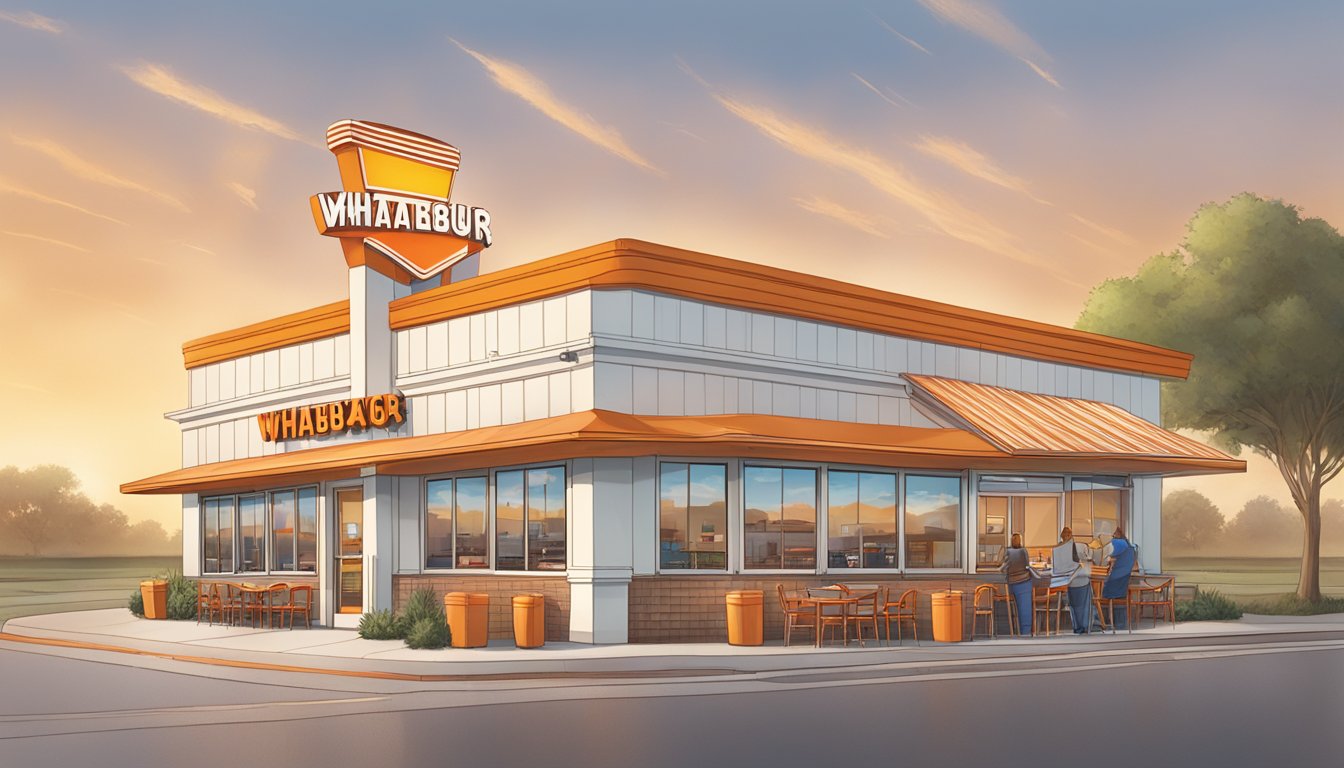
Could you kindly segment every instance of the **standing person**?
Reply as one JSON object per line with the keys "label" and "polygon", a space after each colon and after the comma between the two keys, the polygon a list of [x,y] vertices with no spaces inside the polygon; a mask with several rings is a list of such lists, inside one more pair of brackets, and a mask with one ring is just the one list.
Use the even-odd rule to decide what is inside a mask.
{"label": "standing person", "polygon": [[[1107,544],[1103,554],[1110,568],[1107,578],[1103,586],[1101,598],[1109,600],[1126,600],[1130,579],[1135,564],[1137,553],[1136,547],[1127,541],[1123,527],[1118,526],[1112,535],[1111,541]],[[1115,621],[1116,628],[1126,628],[1128,617],[1126,609]]]}
{"label": "standing person", "polygon": [[1033,572],[1029,564],[1028,551],[1023,547],[1021,533],[1013,533],[1001,571],[1006,572],[1008,589],[1017,609],[1019,630],[1021,634],[1029,636],[1033,634],[1032,617],[1032,594]]}
{"label": "standing person", "polygon": [[1062,530],[1060,536],[1061,544],[1071,543],[1072,559],[1075,566],[1067,586],[1073,634],[1085,634],[1089,632],[1092,621],[1093,594],[1091,583],[1091,568],[1090,553],[1086,544],[1074,540],[1071,528],[1066,526]]}

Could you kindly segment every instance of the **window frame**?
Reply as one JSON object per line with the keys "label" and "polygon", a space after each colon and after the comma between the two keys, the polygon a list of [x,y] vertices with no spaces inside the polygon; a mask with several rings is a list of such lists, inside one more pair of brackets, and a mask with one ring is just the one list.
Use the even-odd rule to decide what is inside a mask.
{"label": "window frame", "polygon": [[[809,462],[752,460],[739,459],[739,468],[737,474],[737,494],[738,512],[736,517],[735,528],[738,533],[737,556],[736,566],[732,573],[746,575],[774,575],[825,574],[821,555],[825,550],[823,535],[825,518],[823,504],[825,489],[825,464]],[[813,536],[817,563],[812,569],[748,568],[746,562],[746,530],[745,525],[747,472],[752,468],[775,469],[801,469],[814,471],[814,497],[813,501],[815,516]],[[781,566],[784,559],[781,552]]]}
{"label": "window frame", "polygon": [[[900,486],[901,544],[901,572],[909,574],[924,574],[973,573],[965,551],[967,539],[967,514],[970,507],[968,500],[970,470],[965,471],[911,470],[902,469]],[[959,502],[957,538],[954,550],[962,564],[952,567],[907,568],[907,527],[905,521],[907,510],[906,500],[908,485],[908,479],[910,475],[921,477],[934,477],[957,478],[959,482]]]}
{"label": "window frame", "polygon": [[[281,575],[314,578],[318,577],[321,566],[322,549],[321,538],[323,512],[321,486],[317,484],[305,484],[297,486],[198,496],[200,571],[202,576],[253,575]],[[315,567],[313,571],[299,570],[281,570],[274,567],[273,516],[273,494],[291,492],[295,495],[295,528],[292,548],[296,567],[299,561],[298,547],[301,491],[312,489],[315,509],[314,521]],[[232,553],[233,569],[228,571],[206,570],[206,537],[205,515],[210,501],[230,498],[232,505]],[[240,570],[241,556],[241,499],[257,496],[263,497],[263,527],[265,538],[265,568],[261,570]]]}
{"label": "window frame", "polygon": [[[519,465],[493,467],[488,470],[489,519],[490,553],[488,569],[454,569],[457,574],[475,573],[498,575],[522,575],[526,577],[551,577],[568,574],[572,552],[571,543],[573,539],[573,497],[572,493],[573,475],[572,462],[567,460],[547,462],[537,462]],[[527,470],[558,469],[563,471],[563,494],[565,514],[565,561],[563,569],[547,570],[531,570],[526,568],[529,554],[530,534],[527,514],[528,506]],[[498,566],[498,524],[497,520],[498,486],[497,475],[502,472],[522,471],[523,475],[523,556],[524,568],[501,570]],[[427,496],[425,505],[427,513]]]}
{"label": "window frame", "polygon": [[[836,464],[825,464],[824,470],[825,531],[821,532],[826,554],[826,565],[818,572],[830,574],[852,573],[857,574],[898,574],[903,572],[905,556],[904,491],[904,470],[889,468]],[[894,568],[874,568],[870,567],[838,568],[832,569],[829,565],[830,495],[830,475],[832,471],[860,474],[881,474],[894,476],[895,480],[896,506],[895,510],[896,518],[897,564]]]}
{"label": "window frame", "polygon": [[[426,574],[441,573],[470,574],[494,572],[495,540],[495,485],[492,470],[476,469],[422,477],[421,482],[420,526],[420,546],[419,571]],[[457,563],[457,526],[456,501],[457,483],[460,479],[482,478],[486,485],[486,565],[480,568],[458,568]],[[452,567],[428,567],[429,537],[428,533],[429,511],[429,484],[446,480],[453,482],[452,553]]]}
{"label": "window frame", "polygon": [[[654,543],[653,572],[658,575],[720,575],[734,573],[734,542],[742,536],[734,536],[735,529],[741,532],[740,516],[735,525],[732,504],[734,489],[734,459],[715,460],[710,458],[685,458],[656,456],[654,464]],[[703,568],[663,569],[661,554],[661,506],[663,486],[663,476],[662,469],[664,464],[682,464],[687,466],[688,501],[686,513],[689,517],[689,500],[690,466],[697,465],[722,467],[724,471],[724,525],[725,547],[724,554],[725,564],[723,569]]]}

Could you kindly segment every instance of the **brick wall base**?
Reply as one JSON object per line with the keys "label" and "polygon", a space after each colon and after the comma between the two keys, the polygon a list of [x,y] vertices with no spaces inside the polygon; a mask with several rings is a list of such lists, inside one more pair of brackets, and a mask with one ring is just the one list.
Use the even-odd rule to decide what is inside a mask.
{"label": "brick wall base", "polygon": [[517,594],[538,593],[545,595],[545,640],[550,641],[569,641],[570,594],[569,585],[564,575],[553,577],[517,577],[490,575],[462,576],[427,574],[423,575],[393,575],[394,606],[397,611],[402,610],[411,593],[418,589],[428,588],[434,591],[439,601],[449,592],[483,593],[490,595],[489,616],[489,639],[513,639],[512,597]]}
{"label": "brick wall base", "polygon": [[[732,575],[696,576],[659,575],[633,578],[629,594],[629,642],[636,643],[692,642],[727,642],[725,594],[731,590],[756,589],[764,591],[764,637],[767,641],[783,639],[784,621],[776,586],[782,584],[787,591],[832,585],[838,580],[833,575],[829,577],[809,576],[805,577]],[[918,635],[921,640],[932,639],[930,593],[950,589],[963,591],[963,633],[970,636],[972,614],[972,596],[975,586],[984,583],[1003,583],[1003,577],[997,574],[961,575],[931,576],[906,575],[892,576],[860,576],[839,580],[855,583],[876,583],[889,587],[894,601],[907,589],[918,589]],[[1009,625],[1006,611],[1001,603],[995,618],[998,630],[1006,634]],[[810,630],[795,630],[793,642],[808,643],[814,639]],[[985,620],[981,618],[981,631],[985,631]],[[884,638],[886,628],[878,623]],[[908,639],[909,627],[903,626]]]}

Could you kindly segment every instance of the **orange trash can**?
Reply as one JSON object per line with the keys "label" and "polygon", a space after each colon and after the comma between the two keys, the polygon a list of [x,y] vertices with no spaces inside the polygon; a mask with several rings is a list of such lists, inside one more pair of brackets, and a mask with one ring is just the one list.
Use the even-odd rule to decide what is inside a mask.
{"label": "orange trash can", "polygon": [[934,592],[931,596],[931,604],[933,639],[937,642],[961,642],[963,638],[963,619],[962,602],[963,592],[956,590]]}
{"label": "orange trash can", "polygon": [[167,619],[167,598],[168,582],[164,580],[148,580],[140,582],[140,586],[145,618],[150,619]]}
{"label": "orange trash can", "polygon": [[545,630],[544,615],[544,595],[539,592],[513,596],[512,601],[514,635],[516,646],[520,648],[532,648],[541,647],[544,643]]}
{"label": "orange trash can", "polygon": [[727,614],[728,644],[738,646],[759,646],[763,644],[763,590],[738,590],[728,592],[725,597]]}
{"label": "orange trash can", "polygon": [[444,596],[444,605],[451,636],[451,646],[457,648],[485,647],[488,641],[489,605],[489,595],[482,593],[451,592]]}

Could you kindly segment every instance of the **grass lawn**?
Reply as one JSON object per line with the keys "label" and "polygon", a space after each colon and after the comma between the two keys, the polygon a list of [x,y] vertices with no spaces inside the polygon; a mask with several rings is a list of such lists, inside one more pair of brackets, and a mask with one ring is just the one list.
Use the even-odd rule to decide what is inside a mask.
{"label": "grass lawn", "polygon": [[1168,557],[1163,558],[1163,572],[1174,574],[1178,584],[1196,584],[1203,590],[1215,590],[1230,598],[1248,612],[1297,614],[1344,611],[1344,557],[1321,558],[1320,574],[1323,597],[1333,598],[1323,605],[1313,607],[1298,605],[1293,597],[1298,583],[1300,559],[1294,558]]}
{"label": "grass lawn", "polygon": [[26,615],[124,606],[131,592],[141,580],[172,568],[181,568],[181,557],[101,557],[79,558],[0,557],[0,621]]}

